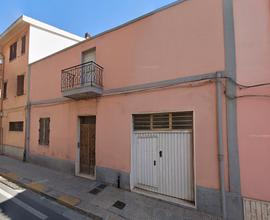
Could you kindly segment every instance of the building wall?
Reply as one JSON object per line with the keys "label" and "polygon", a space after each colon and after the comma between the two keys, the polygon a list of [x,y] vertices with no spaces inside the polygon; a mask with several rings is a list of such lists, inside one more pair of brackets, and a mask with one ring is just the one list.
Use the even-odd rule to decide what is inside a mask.
{"label": "building wall", "polygon": [[29,55],[29,63],[32,63],[38,60],[56,52],[72,45],[79,42],[80,41],[76,40],[54,33],[51,32],[45,29],[42,29],[38,27],[31,25],[30,26],[30,36]]}
{"label": "building wall", "polygon": [[[30,149],[31,154],[37,154],[41,155],[54,157],[59,159],[71,161],[75,161],[76,157],[77,136],[78,124],[78,117],[86,115],[96,115],[96,101],[97,100],[93,99],[88,101],[71,102],[67,102],[64,104],[58,104],[46,106],[32,106],[31,113],[31,123],[30,128],[31,132]],[[41,146],[38,144],[39,134],[39,119],[43,117],[50,117],[50,141],[49,146]]]}
{"label": "building wall", "polygon": [[[28,60],[29,30],[29,26],[24,24],[24,27],[16,32],[2,48],[2,51],[5,58],[4,71],[4,81],[7,82],[7,98],[3,102],[3,142],[4,146],[8,148],[4,151],[8,154],[12,154],[10,155],[21,158],[23,149],[25,144],[25,139],[24,137],[25,133],[25,129],[21,132],[9,131],[9,122],[14,121],[23,121],[25,127],[25,110],[27,87],[27,72]],[[17,96],[17,75],[21,75],[23,74],[25,75],[24,84],[24,95],[20,96]],[[17,41],[17,58],[9,62],[10,45]],[[26,50],[24,54],[21,54],[21,38],[25,35],[26,37]],[[16,149],[9,149],[14,147]]]}
{"label": "building wall", "polygon": [[[81,63],[81,52],[96,47],[96,62],[104,68],[103,76],[104,82],[104,90],[152,82],[219,71],[224,69],[224,57],[222,1],[210,0],[203,1],[195,0],[182,3],[156,14],[114,31],[87,41],[31,65],[31,100],[33,104],[42,101],[52,100],[56,101],[62,98],[61,89],[61,70]],[[33,106],[31,113],[31,140],[30,151],[34,154],[68,160],[76,160],[76,140],[77,118],[82,113],[80,108],[81,104],[89,109],[82,114],[97,114],[96,154],[97,166],[118,170],[129,173],[131,169],[131,116],[135,113],[191,110],[195,110],[196,177],[198,185],[211,188],[219,188],[218,175],[217,146],[216,133],[216,116],[215,87],[213,85],[189,89],[167,89],[163,91],[147,92],[136,94],[97,98],[97,105],[93,100],[76,102],[54,106]],[[56,120],[51,122],[53,131],[49,148],[38,146],[38,117],[49,115]]]}
{"label": "building wall", "polygon": [[[149,17],[117,30],[87,41],[44,60],[39,63],[32,65],[31,88],[32,91],[47,91],[45,92],[31,92],[31,100],[40,100],[53,99],[58,97],[62,97],[60,86],[61,82],[61,70],[81,63],[81,52],[96,47],[96,62],[100,65],[104,67],[104,88],[109,89],[144,83],[177,78],[181,76],[187,76],[224,70],[224,59],[222,7],[222,1],[207,0],[203,2],[196,0],[182,3]],[[48,90],[48,84],[44,82],[49,80],[50,90]]]}
{"label": "building wall", "polygon": [[[266,175],[270,165],[269,157],[270,153],[270,116],[269,112],[270,106],[270,102],[269,97],[246,97],[237,99],[238,136],[239,142],[241,181],[242,192],[243,196],[254,199],[270,201],[270,192],[269,188],[270,182],[270,175]],[[237,81],[244,85],[257,84],[270,82],[270,64],[269,60],[270,54],[270,2],[267,0],[256,1],[248,0],[234,0],[236,44],[237,66]],[[238,96],[245,95],[252,95],[269,94],[270,86],[266,86],[250,89],[244,89],[238,90]]]}

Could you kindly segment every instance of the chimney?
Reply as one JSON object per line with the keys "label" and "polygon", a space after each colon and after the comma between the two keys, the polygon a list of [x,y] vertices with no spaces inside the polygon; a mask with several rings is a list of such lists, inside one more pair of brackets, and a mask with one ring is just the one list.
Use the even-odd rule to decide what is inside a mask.
{"label": "chimney", "polygon": [[87,31],[85,34],[85,39],[91,38],[91,36]]}

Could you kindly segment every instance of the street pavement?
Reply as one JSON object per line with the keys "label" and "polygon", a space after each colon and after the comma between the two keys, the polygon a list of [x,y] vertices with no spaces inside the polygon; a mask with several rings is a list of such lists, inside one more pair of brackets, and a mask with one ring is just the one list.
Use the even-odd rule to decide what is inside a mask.
{"label": "street pavement", "polygon": [[0,220],[62,220],[68,220],[72,219],[81,220],[86,220],[91,219],[68,208],[61,205],[53,201],[47,199],[31,191],[22,188],[12,183],[1,177],[0,178]]}
{"label": "street pavement", "polygon": [[[30,163],[26,163],[4,156],[0,156],[0,176],[5,178],[40,195],[53,200],[74,210],[82,212],[91,218],[97,220],[105,219],[106,220],[122,220],[126,219],[133,220],[220,220],[220,217],[207,214],[197,210],[195,208],[167,202],[137,193],[124,190],[96,181],[49,169]],[[49,214],[41,209],[32,207],[49,217]],[[17,196],[20,196],[26,194],[24,191]],[[52,209],[58,214],[58,210]],[[63,215],[59,214],[66,217],[70,215]],[[70,219],[76,220],[76,217]]]}

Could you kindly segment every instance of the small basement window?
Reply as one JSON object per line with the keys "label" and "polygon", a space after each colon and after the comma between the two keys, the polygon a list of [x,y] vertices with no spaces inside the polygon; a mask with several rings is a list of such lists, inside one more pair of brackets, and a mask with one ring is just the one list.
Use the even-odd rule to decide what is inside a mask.
{"label": "small basement window", "polygon": [[135,131],[144,130],[188,130],[193,129],[193,112],[176,112],[172,113],[167,113],[145,114],[139,114],[133,115],[133,123],[134,129]]}
{"label": "small basement window", "polygon": [[39,121],[39,145],[49,145],[50,128],[50,118],[40,118]]}
{"label": "small basement window", "polygon": [[16,122],[9,122],[9,131],[18,131],[22,132],[23,130],[23,121],[18,121]]}

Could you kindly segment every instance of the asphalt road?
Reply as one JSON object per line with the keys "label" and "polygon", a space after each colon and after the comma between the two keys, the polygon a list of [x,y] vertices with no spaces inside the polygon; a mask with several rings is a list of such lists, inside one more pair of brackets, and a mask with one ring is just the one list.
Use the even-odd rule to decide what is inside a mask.
{"label": "asphalt road", "polygon": [[91,219],[74,211],[55,202],[45,198],[29,190],[26,190],[0,177],[0,220],[46,220],[44,219],[53,220],[68,220],[72,219],[81,220],[88,220]]}

